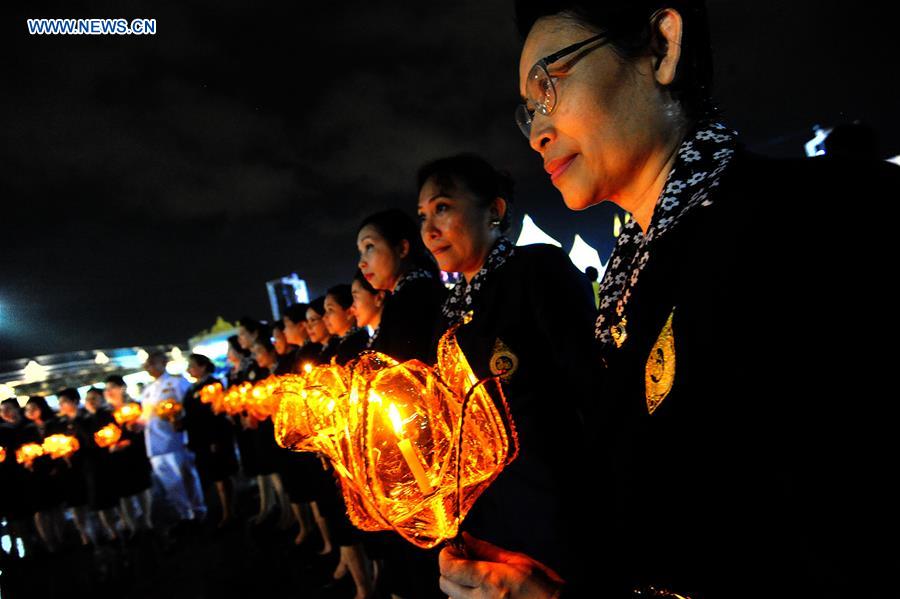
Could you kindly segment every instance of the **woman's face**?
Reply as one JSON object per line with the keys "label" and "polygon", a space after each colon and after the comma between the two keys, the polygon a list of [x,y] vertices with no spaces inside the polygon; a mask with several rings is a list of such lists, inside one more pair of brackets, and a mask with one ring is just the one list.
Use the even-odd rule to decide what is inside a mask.
{"label": "woman's face", "polygon": [[234,367],[237,368],[241,365],[242,356],[230,346],[229,347],[226,357],[227,361]]}
{"label": "woman's face", "polygon": [[14,424],[18,423],[19,419],[19,412],[13,407],[9,405],[3,404],[0,408],[0,418],[7,423]]}
{"label": "woman's face", "polygon": [[114,383],[107,383],[104,389],[104,398],[116,409],[122,406],[124,402],[124,388]]}
{"label": "woman's face", "polygon": [[256,332],[252,333],[242,326],[238,326],[238,342],[242,349],[250,349],[259,334]]}
{"label": "woman's face", "polygon": [[286,354],[288,350],[288,342],[284,331],[276,327],[273,330],[273,340],[276,352],[280,355]]}
{"label": "woman's face", "polygon": [[40,419],[41,414],[40,410],[36,404],[32,403],[27,403],[24,409],[26,418],[31,421],[36,421]]}
{"label": "woman's face", "polygon": [[292,343],[296,345],[301,346],[308,340],[308,333],[305,322],[298,322],[296,323],[286,316],[282,319],[285,326],[284,333],[288,343]]}
{"label": "woman's face", "polygon": [[314,343],[322,343],[328,339],[329,333],[321,315],[311,308],[307,309],[307,318],[306,325],[309,337],[310,340]]}
{"label": "woman's face", "polygon": [[461,185],[457,183],[452,190],[443,189],[430,178],[419,191],[418,213],[421,224],[421,233],[424,244],[434,256],[441,270],[449,272],[474,273],[479,270],[498,235],[498,231],[489,225],[493,219],[490,208],[480,205],[476,198]]}
{"label": "woman's face", "polygon": [[[595,47],[591,45],[550,65],[549,70],[557,91],[557,100],[553,112],[547,116],[535,111],[529,143],[541,156],[546,170],[570,209],[580,210],[608,199],[622,205],[622,196],[630,197],[644,193],[649,185],[646,177],[660,174],[646,172],[651,157],[665,145],[668,121],[679,116],[655,79],[652,56],[628,62],[618,56],[610,46]],[[596,34],[568,19],[553,16],[539,19],[529,33],[521,53],[519,70],[520,92],[525,97],[525,83],[534,64],[544,57]]]}
{"label": "woman's face", "polygon": [[190,376],[197,381],[202,380],[206,375],[206,368],[193,360],[189,360],[187,371]]}
{"label": "woman's face", "polygon": [[373,294],[363,287],[361,282],[354,280],[352,284],[352,292],[353,300],[352,311],[356,318],[357,325],[361,327],[370,326],[377,326],[381,316],[383,292]]}
{"label": "woman's face", "polygon": [[329,333],[333,335],[337,335],[341,336],[347,333],[355,324],[351,308],[344,309],[336,300],[333,296],[327,295],[325,301],[325,306],[324,323]]}
{"label": "woman's face", "polygon": [[102,406],[104,402],[103,396],[99,393],[95,392],[90,392],[86,394],[85,401],[85,406],[88,412],[92,414],[96,413]]}
{"label": "woman's face", "polygon": [[70,419],[76,418],[78,410],[77,405],[73,402],[69,400],[59,400],[59,411],[60,415],[64,416]]}
{"label": "woman's face", "polygon": [[409,244],[405,240],[403,247],[395,248],[382,236],[374,226],[366,225],[358,232],[357,245],[360,256],[358,267],[372,287],[379,290],[393,290],[401,273],[402,260],[409,251]]}
{"label": "woman's face", "polygon": [[254,359],[259,366],[270,370],[276,366],[277,358],[275,352],[270,350],[259,344],[254,344],[252,347],[252,354]]}

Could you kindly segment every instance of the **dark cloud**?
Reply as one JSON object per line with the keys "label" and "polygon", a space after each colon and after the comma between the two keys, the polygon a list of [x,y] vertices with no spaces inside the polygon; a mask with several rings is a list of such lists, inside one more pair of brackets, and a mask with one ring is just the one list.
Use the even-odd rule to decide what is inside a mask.
{"label": "dark cloud", "polygon": [[[424,161],[453,152],[478,151],[514,175],[519,190],[516,213],[530,212],[541,226],[568,246],[576,232],[605,253],[611,248],[611,206],[575,214],[567,211],[514,125],[512,114],[517,98],[518,43],[509,2],[469,1],[448,3],[293,3],[275,6],[249,2],[181,3],[173,5],[71,2],[29,6],[3,5],[0,62],[4,76],[0,107],[5,143],[0,148],[0,195],[4,241],[0,257],[0,359],[87,348],[182,341],[219,316],[268,315],[264,281],[294,271],[308,280],[314,294],[347,278],[354,268],[354,227],[366,213],[389,205],[414,210],[414,171]],[[861,117],[880,131],[886,152],[900,153],[889,39],[890,15],[848,11],[846,2],[739,3],[723,1],[709,3],[717,65],[717,97],[751,148],[779,156],[800,155],[813,126]],[[159,34],[146,37],[37,37],[26,34],[26,17],[156,17]]]}

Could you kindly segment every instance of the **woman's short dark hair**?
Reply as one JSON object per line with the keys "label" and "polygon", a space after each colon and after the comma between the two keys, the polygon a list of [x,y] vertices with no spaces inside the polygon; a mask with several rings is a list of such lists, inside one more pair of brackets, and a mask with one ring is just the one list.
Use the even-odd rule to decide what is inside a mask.
{"label": "woman's short dark hair", "polygon": [[211,374],[215,372],[215,366],[211,359],[207,356],[202,354],[196,353],[190,354],[188,359],[196,364],[205,370],[206,372]]}
{"label": "woman's short dark hair", "polygon": [[272,342],[269,337],[265,337],[261,336],[256,339],[253,343],[253,345],[257,345],[261,347],[269,353],[275,352],[274,344]]}
{"label": "woman's short dark hair", "polygon": [[293,304],[285,309],[283,316],[289,319],[296,324],[306,322],[307,319],[306,312],[310,305],[306,303],[299,303],[297,304]]}
{"label": "woman's short dark hair", "polygon": [[39,410],[41,414],[41,420],[46,421],[53,419],[55,414],[47,402],[45,396],[30,396],[26,403],[26,406],[30,404],[36,406]]}
{"label": "woman's short dark hair", "polygon": [[520,34],[525,38],[538,19],[555,15],[570,19],[592,31],[607,35],[610,47],[622,58],[631,59],[650,54],[660,55],[665,51],[654,23],[651,27],[650,19],[657,10],[671,8],[678,11],[684,21],[680,58],[674,81],[668,86],[674,98],[680,103],[688,118],[696,120],[713,116],[717,111],[711,98],[713,67],[707,13],[704,0],[615,0],[593,1],[539,0],[516,0],[516,20]]}
{"label": "woman's short dark hair", "polygon": [[249,351],[242,348],[236,335],[232,335],[227,339],[230,349],[239,355],[247,357],[249,355]]}
{"label": "woman's short dark hair", "polygon": [[351,307],[353,302],[351,286],[346,284],[339,284],[328,289],[326,296],[331,296],[345,311]]}
{"label": "woman's short dark hair", "polygon": [[436,274],[440,271],[433,257],[423,243],[419,227],[415,220],[408,214],[398,209],[389,209],[372,214],[365,218],[357,229],[357,235],[365,226],[371,226],[392,246],[397,248],[405,239],[409,245],[408,261],[416,268],[424,269]]}
{"label": "woman's short dark hair", "polygon": [[105,381],[106,384],[113,384],[117,386],[123,387],[127,386],[122,376],[118,375],[112,375],[107,377]]}
{"label": "woman's short dark hair", "polygon": [[320,316],[324,316],[325,312],[324,304],[325,302],[325,296],[321,296],[312,300],[309,304],[308,309],[310,309]]}
{"label": "woman's short dark hair", "polygon": [[251,317],[247,316],[242,316],[238,322],[238,326],[242,327],[250,333],[261,333],[261,332],[263,326],[261,322]]}
{"label": "woman's short dark hair", "polygon": [[5,399],[0,402],[0,405],[8,406],[16,410],[20,417],[24,417],[24,412],[17,399],[13,397],[10,397]]}
{"label": "woman's short dark hair", "polygon": [[496,169],[482,157],[474,154],[459,154],[427,163],[420,168],[417,175],[417,189],[421,190],[425,183],[432,179],[442,192],[449,193],[456,191],[461,186],[467,191],[474,195],[480,206],[487,208],[498,196],[506,201],[506,211],[500,222],[499,228],[502,233],[507,231],[511,221],[512,205],[514,198],[512,177],[507,173]]}
{"label": "woman's short dark hair", "polygon": [[81,402],[81,397],[77,389],[69,387],[62,390],[57,393],[57,397],[59,401],[66,400],[70,401],[76,405]]}
{"label": "woman's short dark hair", "polygon": [[373,295],[377,294],[379,290],[375,290],[365,277],[361,270],[357,269],[352,280],[354,282],[358,282],[363,289]]}

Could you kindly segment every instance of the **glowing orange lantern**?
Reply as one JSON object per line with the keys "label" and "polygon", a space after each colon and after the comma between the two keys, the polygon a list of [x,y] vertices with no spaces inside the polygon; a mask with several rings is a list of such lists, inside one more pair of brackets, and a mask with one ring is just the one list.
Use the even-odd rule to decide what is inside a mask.
{"label": "glowing orange lantern", "polygon": [[218,382],[203,386],[200,391],[200,398],[202,403],[210,404],[214,413],[219,414],[224,410],[224,390],[222,384]]}
{"label": "glowing orange lantern", "polygon": [[118,442],[121,436],[121,429],[114,424],[110,423],[98,430],[94,435],[95,443],[102,448],[106,448],[111,446]]}
{"label": "glowing orange lantern", "polygon": [[171,422],[175,420],[182,410],[182,404],[170,398],[162,401],[156,406],[156,412],[157,416]]}
{"label": "glowing orange lantern", "polygon": [[245,402],[244,409],[252,416],[258,420],[263,420],[276,414],[282,395],[276,392],[280,385],[278,377],[271,376],[255,384],[245,396],[244,401]]}
{"label": "glowing orange lantern", "polygon": [[69,457],[79,449],[80,445],[76,437],[70,435],[60,434],[55,434],[49,436],[44,439],[42,446],[44,454],[56,459]]}
{"label": "glowing orange lantern", "polygon": [[117,424],[121,426],[135,422],[139,419],[142,413],[142,409],[140,405],[136,403],[126,403],[114,411],[114,417]]}
{"label": "glowing orange lantern", "polygon": [[44,453],[42,445],[35,443],[25,443],[16,450],[16,459],[17,463],[25,465],[30,465],[35,458],[41,457]]}
{"label": "glowing orange lantern", "polygon": [[2,446],[0,446],[0,463],[5,462],[6,458],[6,448]]}
{"label": "glowing orange lantern", "polygon": [[235,385],[229,388],[223,399],[223,406],[226,413],[233,416],[240,414],[245,408],[246,397],[252,388],[252,383],[246,381],[238,385]]}
{"label": "glowing orange lantern", "polygon": [[292,450],[321,452],[336,462],[335,436],[338,430],[338,425],[343,419],[340,413],[344,397],[350,386],[350,372],[338,364],[304,367],[304,375],[286,375],[279,378],[279,384],[273,392],[279,402],[279,408],[274,419],[276,440],[281,446]]}
{"label": "glowing orange lantern", "polygon": [[458,534],[460,524],[475,501],[517,453],[517,438],[500,386],[494,383],[497,402],[487,388],[495,379],[478,381],[450,330],[439,342],[438,363],[434,368],[415,360],[401,363],[379,353],[366,353],[347,370],[336,366],[316,367],[306,375],[283,377],[279,392],[284,394],[276,420],[276,441],[292,450],[321,451],[331,459],[339,475],[348,513],[354,525],[365,530],[393,529],[414,544],[428,549]]}

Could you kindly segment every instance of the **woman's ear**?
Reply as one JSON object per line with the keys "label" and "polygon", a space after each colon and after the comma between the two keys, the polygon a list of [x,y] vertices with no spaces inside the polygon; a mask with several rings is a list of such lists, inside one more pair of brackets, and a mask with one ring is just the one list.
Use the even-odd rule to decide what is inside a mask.
{"label": "woman's ear", "polygon": [[652,18],[653,36],[652,49],[657,58],[654,65],[654,73],[656,81],[661,85],[669,85],[674,81],[676,74],[681,52],[681,43],[683,31],[683,21],[679,12],[670,8],[657,11]]}
{"label": "woman's ear", "polygon": [[496,223],[502,222],[507,211],[507,203],[505,199],[501,197],[496,197],[491,204],[489,212],[490,216],[490,223],[498,222]]}
{"label": "woman's ear", "polygon": [[399,255],[400,259],[405,259],[409,254],[410,248],[410,244],[408,240],[404,239],[400,241],[399,250]]}
{"label": "woman's ear", "polygon": [[380,290],[375,294],[374,301],[375,305],[379,308],[382,308],[385,300],[386,294],[384,290]]}

